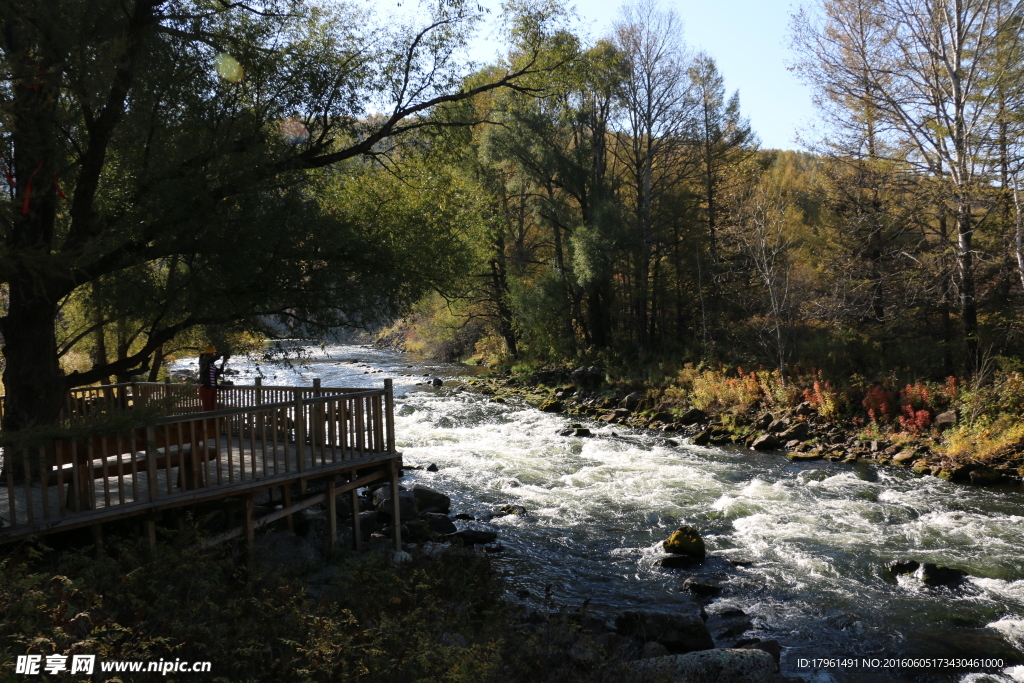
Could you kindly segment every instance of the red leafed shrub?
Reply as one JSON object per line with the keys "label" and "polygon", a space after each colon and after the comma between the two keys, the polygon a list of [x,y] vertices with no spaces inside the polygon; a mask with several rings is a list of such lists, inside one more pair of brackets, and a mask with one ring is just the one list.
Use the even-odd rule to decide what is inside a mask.
{"label": "red leafed shrub", "polygon": [[862,402],[863,406],[867,409],[871,422],[888,423],[896,416],[896,397],[895,392],[885,390],[881,385],[874,385],[868,389],[867,393]]}
{"label": "red leafed shrub", "polygon": [[903,405],[899,417],[899,421],[903,430],[912,434],[917,435],[927,430],[932,425],[932,414],[930,410],[924,409],[915,411],[911,405]]}
{"label": "red leafed shrub", "polygon": [[958,382],[956,376],[947,376],[946,382],[943,388],[943,392],[947,400],[951,402],[957,398],[958,390]]}
{"label": "red leafed shrub", "polygon": [[913,385],[909,384],[900,393],[900,410],[899,421],[903,430],[915,435],[919,434],[925,431],[931,426],[934,412],[932,402],[932,396],[928,387],[920,382]]}

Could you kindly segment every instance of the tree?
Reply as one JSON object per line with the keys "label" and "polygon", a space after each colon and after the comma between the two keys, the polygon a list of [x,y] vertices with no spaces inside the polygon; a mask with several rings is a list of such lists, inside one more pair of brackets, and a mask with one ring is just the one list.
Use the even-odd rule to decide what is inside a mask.
{"label": "tree", "polygon": [[[0,326],[4,339],[5,431],[54,422],[67,388],[148,369],[161,345],[195,326],[235,324],[257,329],[308,333],[394,313],[424,292],[432,275],[410,276],[401,269],[416,262],[396,239],[385,240],[358,218],[327,211],[318,198],[331,189],[333,167],[359,168],[359,158],[386,160],[399,149],[396,142],[439,125],[468,125],[474,121],[438,122],[429,116],[437,106],[501,88],[520,88],[519,81],[542,67],[528,48],[515,68],[497,72],[492,79],[467,87],[455,56],[475,18],[462,2],[440,2],[424,26],[380,29],[365,13],[297,0],[232,3],[222,0],[0,0],[0,128],[10,194],[0,214],[2,237],[0,279],[8,298]],[[136,321],[140,339],[126,355],[65,376],[59,364],[55,328],[62,305],[84,288],[95,287],[116,305],[117,317]],[[524,5],[517,31],[543,33]],[[96,318],[97,330],[115,320]]]}
{"label": "tree", "polygon": [[651,314],[652,258],[660,227],[655,220],[656,204],[681,182],[691,170],[683,155],[685,135],[693,113],[694,104],[688,74],[689,59],[683,43],[681,22],[674,12],[659,10],[653,0],[642,0],[636,4],[624,6],[621,20],[614,25],[614,43],[627,65],[620,96],[624,125],[618,136],[616,155],[626,169],[633,198],[632,210],[635,229],[633,328],[640,348],[649,348],[654,318]]}
{"label": "tree", "polygon": [[[710,299],[710,326],[713,339],[718,323],[719,306],[719,270],[721,258],[719,251],[719,239],[722,185],[727,181],[728,171],[740,163],[751,153],[756,141],[748,121],[741,117],[738,91],[726,100],[723,80],[712,57],[701,52],[696,57],[690,71],[696,105],[696,113],[692,135],[699,179],[699,192],[706,222],[710,261],[709,267]],[[709,323],[705,320],[702,324],[705,347],[709,343],[708,334]]]}
{"label": "tree", "polygon": [[968,372],[976,372],[980,363],[975,268],[974,237],[986,199],[984,186],[993,179],[996,157],[990,153],[998,136],[998,118],[995,114],[1001,89],[1018,73],[1004,57],[1017,52],[1004,46],[1008,32],[1016,42],[1022,38],[1019,2],[1002,3],[996,0],[824,0],[820,22],[804,11],[794,17],[795,41],[803,56],[798,68],[836,113],[852,111],[869,118],[873,140],[882,139],[897,155],[889,160],[907,164],[920,175],[934,178],[942,188],[940,195],[956,225],[955,256],[960,318]]}

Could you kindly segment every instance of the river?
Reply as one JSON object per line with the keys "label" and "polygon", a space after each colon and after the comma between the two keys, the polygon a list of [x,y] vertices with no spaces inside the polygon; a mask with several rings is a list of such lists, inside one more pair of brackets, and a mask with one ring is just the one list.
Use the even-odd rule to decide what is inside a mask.
{"label": "river", "polygon": [[[406,354],[352,345],[314,349],[306,366],[289,369],[262,367],[265,384],[308,384],[320,376],[324,386],[379,386],[385,376],[394,378],[396,395],[396,436],[407,465],[437,464],[438,472],[412,471],[403,484],[422,483],[451,494],[454,510],[484,518],[500,504],[520,504],[529,511],[525,517],[509,515],[480,526],[497,531],[505,551],[494,556],[497,567],[509,577],[513,599],[578,607],[587,599],[591,610],[610,616],[626,607],[665,608],[690,600],[680,585],[690,572],[657,568],[658,544],[681,523],[693,524],[703,533],[710,554],[721,558],[697,574],[720,581],[724,592],[707,608],[711,614],[738,608],[751,618],[753,629],[742,636],[778,640],[784,648],[782,672],[814,681],[954,681],[965,683],[1024,681],[1024,640],[1024,492],[1019,489],[994,492],[889,468],[856,467],[830,462],[792,463],[781,456],[718,447],[671,446],[658,434],[538,411],[522,402],[497,403],[467,388],[464,380],[479,369],[429,361]],[[960,588],[928,588],[909,575],[892,580],[882,563],[900,556],[962,568],[972,576]],[[1002,667],[923,670],[886,659],[1004,657],[1008,646],[1016,662],[1005,658]],[[594,434],[587,439],[557,435],[570,421],[584,422]],[[248,384],[258,370],[255,365],[231,361],[241,373],[234,381]],[[436,376],[445,382],[440,388],[426,384]],[[815,667],[814,659],[837,660]]]}

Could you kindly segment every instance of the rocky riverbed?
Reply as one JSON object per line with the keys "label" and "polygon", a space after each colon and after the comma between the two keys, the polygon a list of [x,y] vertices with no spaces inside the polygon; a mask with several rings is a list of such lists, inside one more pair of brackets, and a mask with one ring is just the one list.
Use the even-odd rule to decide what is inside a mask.
{"label": "rocky riverbed", "polygon": [[[501,403],[512,397],[520,398],[546,412],[594,418],[602,422],[652,430],[666,435],[668,440],[676,442],[683,439],[696,446],[735,446],[763,452],[782,451],[792,461],[804,462],[822,460],[901,467],[920,475],[933,475],[943,479],[983,486],[1015,486],[1024,481],[1024,454],[1008,451],[995,461],[984,464],[953,462],[936,451],[936,437],[928,436],[895,440],[858,438],[859,428],[822,418],[810,403],[805,402],[791,408],[724,416],[709,415],[698,409],[667,403],[654,404],[641,392],[616,391],[601,387],[605,373],[597,367],[581,367],[571,371],[548,370],[526,377],[494,376],[470,380],[469,385]],[[953,410],[935,416],[934,427],[939,433],[956,424],[957,416]],[[564,435],[587,436],[589,431],[584,425],[570,425]]]}

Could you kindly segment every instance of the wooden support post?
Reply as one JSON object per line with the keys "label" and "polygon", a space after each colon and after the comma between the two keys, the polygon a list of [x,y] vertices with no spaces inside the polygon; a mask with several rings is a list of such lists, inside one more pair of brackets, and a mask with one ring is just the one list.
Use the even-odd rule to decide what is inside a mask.
{"label": "wooden support post", "polygon": [[[362,551],[362,542],[360,526],[360,515],[358,497],[358,489],[354,488],[350,491],[353,518],[354,546],[356,551]],[[355,479],[355,473],[350,474],[351,479]]]}
{"label": "wooden support post", "polygon": [[328,477],[326,494],[327,498],[328,531],[327,548],[328,557],[333,552],[336,544],[337,534],[336,500],[335,495],[335,479],[333,475]]}
{"label": "wooden support post", "polygon": [[151,551],[155,551],[157,543],[155,516],[151,514],[147,516],[145,523]]}
{"label": "wooden support post", "polygon": [[395,435],[393,417],[394,419],[394,404],[393,381],[390,377],[384,380],[385,394],[385,413],[383,417],[386,425],[386,443],[385,447],[387,453],[392,453],[396,452]]}
{"label": "wooden support post", "polygon": [[[290,484],[286,484],[282,486],[283,502],[283,507],[287,508],[291,506],[291,495]],[[289,532],[294,533],[294,520],[293,515],[289,514],[286,518],[287,525]]]}
{"label": "wooden support post", "polygon": [[102,523],[98,523],[91,526],[94,539],[95,555],[98,558],[102,558],[104,551],[104,544]]}
{"label": "wooden support post", "polygon": [[392,533],[395,551],[401,551],[401,534],[400,530],[401,524],[399,491],[398,487],[399,469],[396,459],[389,459],[390,475],[390,480],[392,504]]}
{"label": "wooden support post", "polygon": [[255,530],[253,516],[255,501],[255,494],[251,493],[245,496],[245,505],[244,524],[247,550],[251,552],[253,548],[255,537]]}

